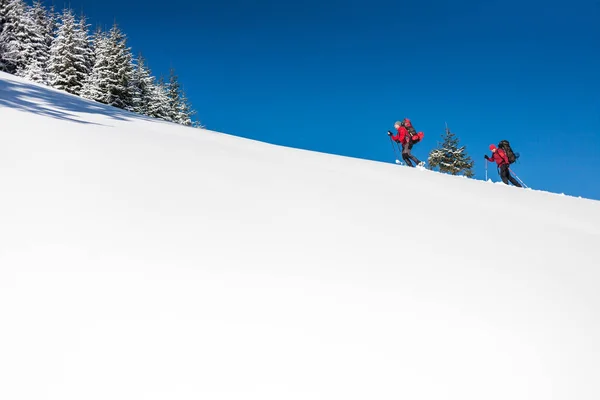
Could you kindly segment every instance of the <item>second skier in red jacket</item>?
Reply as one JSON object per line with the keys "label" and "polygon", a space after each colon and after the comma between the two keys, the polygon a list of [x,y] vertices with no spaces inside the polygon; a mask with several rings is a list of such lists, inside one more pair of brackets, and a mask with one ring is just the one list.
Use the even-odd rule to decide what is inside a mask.
{"label": "second skier in red jacket", "polygon": [[411,122],[407,117],[402,121],[397,121],[394,126],[397,131],[396,135],[388,131],[388,133],[394,141],[402,145],[402,157],[406,164],[411,167],[414,167],[411,160],[415,162],[416,165],[422,165],[424,164],[411,154],[411,150],[414,144],[418,143],[424,136],[423,132],[416,132]]}
{"label": "second skier in red jacket", "polygon": [[494,144],[490,144],[490,149],[492,152],[492,156],[485,155],[484,158],[490,162],[496,162],[499,169],[500,176],[503,182],[508,185],[509,180],[513,185],[518,187],[522,187],[516,179],[510,174],[510,170],[509,165],[510,165],[509,160],[506,154],[503,149],[497,148]]}

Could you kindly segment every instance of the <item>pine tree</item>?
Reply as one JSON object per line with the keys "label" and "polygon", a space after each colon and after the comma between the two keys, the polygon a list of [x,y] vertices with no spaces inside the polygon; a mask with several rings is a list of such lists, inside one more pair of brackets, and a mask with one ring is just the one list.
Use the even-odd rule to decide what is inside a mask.
{"label": "pine tree", "polygon": [[149,111],[149,116],[167,121],[172,121],[170,114],[170,100],[168,94],[168,90],[164,81],[163,77],[161,77],[158,82],[153,88],[152,93]]}
{"label": "pine tree", "polygon": [[26,66],[26,58],[29,51],[27,47],[30,32],[28,24],[27,6],[23,0],[9,0],[2,6],[2,16],[3,22],[0,34],[0,67],[5,71],[13,74],[24,70]]}
{"label": "pine tree", "polygon": [[35,1],[33,6],[28,11],[28,22],[30,26],[29,43],[29,51],[25,69],[19,74],[30,80],[45,84],[49,84],[48,70],[48,66],[50,55],[50,45],[48,28],[49,24],[49,18],[48,13],[40,1]]}
{"label": "pine tree", "polygon": [[[49,10],[46,11],[46,18],[45,25],[43,31],[45,39],[45,44],[47,51],[47,60],[44,66],[44,70],[47,76],[47,80],[46,84],[51,85],[50,78],[50,62],[51,50],[52,44],[56,36],[58,25],[58,16],[55,11],[54,6],[51,6]],[[44,23],[41,20],[40,23]]]}
{"label": "pine tree", "polygon": [[182,125],[191,126],[192,122],[191,117],[196,113],[192,109],[186,96],[179,82],[178,76],[176,75],[175,71],[172,67],[170,70],[169,82],[167,86],[167,91],[169,102],[169,119]]}
{"label": "pine tree", "polygon": [[58,28],[57,35],[51,46],[49,69],[51,74],[50,79],[51,85],[56,88],[62,90],[75,94],[79,94],[87,75],[85,71],[85,57],[81,48],[78,36],[76,21],[71,9],[65,9],[61,17],[61,22]]}
{"label": "pine tree", "polygon": [[155,88],[154,80],[143,56],[140,54],[137,59],[137,64],[135,67],[132,80],[132,84],[134,109],[135,112],[145,115],[150,115],[151,111],[152,96],[153,96]]}
{"label": "pine tree", "polygon": [[133,91],[131,86],[133,74],[133,67],[131,50],[126,45],[126,38],[115,23],[113,27],[110,31],[107,43],[107,59],[108,57],[107,79],[108,99],[107,104],[120,108],[128,110],[133,110]]}
{"label": "pine tree", "polygon": [[89,26],[86,22],[86,17],[82,14],[75,30],[75,46],[77,54],[80,55],[77,59],[75,66],[78,72],[82,82],[90,75],[94,61],[94,54],[90,44],[89,30]]}
{"label": "pine tree", "polygon": [[[7,7],[9,0],[0,0],[0,38],[5,27],[4,26],[6,21]],[[0,41],[0,71],[2,71],[6,70],[6,66],[5,65],[3,56],[4,50],[2,43]]]}
{"label": "pine tree", "polygon": [[47,12],[47,20],[45,32],[47,46],[50,48],[55,37],[58,24],[57,21],[58,17],[56,13],[53,4]]}
{"label": "pine tree", "polygon": [[474,163],[468,155],[466,151],[466,146],[459,147],[459,139],[446,126],[446,133],[442,135],[443,141],[438,147],[430,152],[428,160],[429,167],[432,169],[438,168],[440,172],[447,173],[454,175],[465,174],[463,175],[470,178],[474,176],[473,169]]}
{"label": "pine tree", "polygon": [[196,113],[192,108],[183,90],[182,90],[181,94],[180,103],[180,107],[178,116],[176,121],[181,124],[187,126],[193,126],[192,116],[196,114]]}
{"label": "pine tree", "polygon": [[94,63],[91,72],[86,79],[81,92],[81,96],[93,100],[106,104],[108,104],[109,99],[108,80],[108,70],[109,66],[108,49],[108,35],[99,28],[98,28],[93,37],[93,55]]}
{"label": "pine tree", "polygon": [[120,108],[134,111],[133,65],[131,51],[126,45],[126,37],[115,24],[107,34],[98,29],[93,38],[94,54],[94,63],[91,73],[85,81],[81,96],[100,102]]}
{"label": "pine tree", "polygon": [[169,118],[173,121],[179,123],[179,113],[181,102],[181,88],[175,70],[171,67],[169,77],[169,82],[167,86],[167,91],[169,102]]}

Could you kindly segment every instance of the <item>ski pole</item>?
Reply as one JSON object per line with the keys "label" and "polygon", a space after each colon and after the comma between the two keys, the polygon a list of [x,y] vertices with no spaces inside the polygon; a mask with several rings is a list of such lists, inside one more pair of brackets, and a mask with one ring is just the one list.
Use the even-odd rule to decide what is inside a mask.
{"label": "ski pole", "polygon": [[513,170],[509,168],[510,173],[515,176],[520,183],[526,188],[528,188],[528,186],[516,175]]}
{"label": "ski pole", "polygon": [[488,180],[488,163],[486,160],[485,165],[485,179],[487,183]]}
{"label": "ski pole", "polygon": [[394,143],[390,136],[388,136],[390,140],[390,142],[392,146],[396,159],[396,163],[400,163],[396,149],[396,146],[395,148]]}

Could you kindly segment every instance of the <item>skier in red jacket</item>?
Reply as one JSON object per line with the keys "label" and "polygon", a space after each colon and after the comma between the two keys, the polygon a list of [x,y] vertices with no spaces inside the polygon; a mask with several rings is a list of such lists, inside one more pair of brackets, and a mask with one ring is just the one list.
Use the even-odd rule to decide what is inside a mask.
{"label": "skier in red jacket", "polygon": [[393,140],[403,146],[402,157],[407,165],[411,167],[414,167],[411,160],[415,162],[416,165],[423,165],[423,163],[410,153],[413,145],[421,141],[424,136],[423,132],[416,132],[411,122],[407,117],[402,121],[397,121],[394,126],[397,131],[397,135],[394,135],[392,132],[388,131],[388,135],[390,135]]}
{"label": "skier in red jacket", "polygon": [[508,185],[509,180],[513,185],[518,187],[522,187],[516,179],[512,177],[510,173],[508,156],[506,154],[503,149],[497,148],[493,143],[489,147],[492,152],[492,158],[485,154],[484,158],[490,162],[496,162],[499,169],[500,176],[503,182]]}

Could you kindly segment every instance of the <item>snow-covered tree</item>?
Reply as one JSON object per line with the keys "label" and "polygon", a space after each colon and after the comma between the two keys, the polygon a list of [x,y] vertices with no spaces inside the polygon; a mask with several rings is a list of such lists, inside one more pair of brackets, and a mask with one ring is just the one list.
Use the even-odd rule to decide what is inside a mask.
{"label": "snow-covered tree", "polygon": [[134,69],[131,52],[126,43],[126,37],[115,24],[107,34],[99,30],[95,33],[93,41],[94,53],[94,64],[91,73],[85,83],[81,96],[123,109],[134,111],[134,89],[132,83]]}
{"label": "snow-covered tree", "polygon": [[178,122],[181,99],[180,95],[181,89],[178,78],[173,68],[171,68],[169,75],[169,81],[167,85],[167,92],[169,100],[169,116],[172,121]]}
{"label": "snow-covered tree", "polygon": [[179,82],[179,79],[172,67],[170,71],[169,81],[167,88],[167,92],[169,100],[169,114],[170,120],[183,125],[191,126],[192,122],[191,118],[195,113],[192,109],[186,96]]}
{"label": "snow-covered tree", "polygon": [[61,22],[59,25],[56,38],[52,43],[49,67],[50,75],[50,81],[52,86],[70,93],[76,94],[80,93],[85,80],[89,72],[86,72],[86,60],[80,41],[76,20],[70,9],[65,9],[61,17]]}
{"label": "snow-covered tree", "polygon": [[109,57],[108,56],[108,35],[99,28],[98,28],[93,37],[93,55],[94,63],[91,72],[86,79],[81,92],[81,96],[93,100],[103,103],[108,104],[109,99],[108,80]]}
{"label": "snow-covered tree", "polygon": [[45,31],[46,39],[47,46],[50,48],[55,37],[56,32],[58,25],[58,17],[53,4],[47,12],[47,22]]}
{"label": "snow-covered tree", "polygon": [[0,33],[0,68],[5,71],[13,74],[24,70],[26,66],[27,56],[29,52],[28,43],[29,43],[30,27],[28,21],[27,6],[23,0],[9,0],[3,4],[1,9],[2,13],[2,30]]}
{"label": "snow-covered tree", "polygon": [[192,116],[196,114],[196,113],[192,108],[182,88],[182,90],[180,101],[180,107],[176,122],[186,126],[193,126]]}
{"label": "snow-covered tree", "polygon": [[75,31],[75,39],[76,51],[81,56],[76,64],[76,68],[83,78],[82,82],[90,75],[94,61],[94,54],[90,44],[89,26],[86,22],[86,17],[82,14],[79,21],[76,26]]}
{"label": "snow-covered tree", "polygon": [[[10,0],[0,0],[0,35],[2,34],[5,23],[6,22],[7,6]],[[6,70],[5,69],[5,65],[3,59],[3,55],[4,49],[1,42],[0,43],[0,71]]]}
{"label": "snow-covered tree", "polygon": [[134,111],[141,114],[150,115],[152,99],[155,89],[155,80],[143,56],[140,54],[137,59],[137,63],[134,70],[132,81]]}
{"label": "snow-covered tree", "polygon": [[107,72],[108,104],[122,109],[133,110],[133,91],[131,86],[133,74],[133,66],[131,50],[126,46],[126,36],[123,34],[115,23],[109,33],[107,44],[108,67]]}
{"label": "snow-covered tree", "polygon": [[168,94],[168,90],[165,83],[162,76],[154,86],[152,92],[151,100],[149,110],[149,116],[167,121],[172,121],[170,114],[170,102]]}
{"label": "snow-covered tree", "polygon": [[466,151],[466,146],[459,146],[459,140],[454,133],[452,133],[448,127],[442,136],[443,140],[441,144],[430,152],[428,160],[429,167],[434,170],[438,168],[440,172],[456,175],[462,174],[469,178],[474,176],[473,168],[474,163],[468,155]]}
{"label": "snow-covered tree", "polygon": [[49,84],[48,70],[48,66],[50,55],[51,33],[48,31],[50,20],[48,13],[40,1],[35,1],[32,7],[27,11],[28,17],[27,21],[29,26],[28,51],[25,69],[19,75],[23,76],[30,80],[46,84]]}

